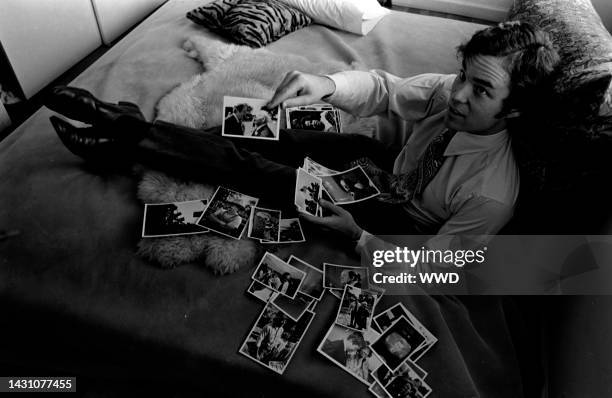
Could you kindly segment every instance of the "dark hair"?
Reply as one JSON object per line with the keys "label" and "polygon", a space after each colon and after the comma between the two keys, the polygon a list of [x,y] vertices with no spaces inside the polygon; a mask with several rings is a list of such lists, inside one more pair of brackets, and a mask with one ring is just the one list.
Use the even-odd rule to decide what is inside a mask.
{"label": "dark hair", "polygon": [[479,55],[485,55],[505,58],[505,67],[510,77],[511,83],[509,96],[504,101],[501,117],[514,109],[524,110],[529,109],[530,105],[539,100],[550,77],[559,61],[559,56],[547,33],[528,23],[517,21],[510,21],[486,28],[475,33],[470,40],[457,48],[458,55],[462,58],[463,63]]}

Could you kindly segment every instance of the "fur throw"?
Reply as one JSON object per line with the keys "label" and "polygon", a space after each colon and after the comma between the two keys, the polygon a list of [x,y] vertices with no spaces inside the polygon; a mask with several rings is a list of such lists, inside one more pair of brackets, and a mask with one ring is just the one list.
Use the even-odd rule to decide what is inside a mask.
{"label": "fur throw", "polygon": [[[265,49],[257,49],[220,42],[201,37],[194,37],[187,40],[183,47],[190,57],[202,63],[205,71],[175,88],[160,100],[157,106],[157,119],[198,129],[222,124],[223,95],[258,98],[270,98],[286,73],[294,69],[312,73],[324,74],[350,69],[348,65],[340,63],[313,63],[301,56],[289,55],[277,55]],[[162,267],[169,268],[188,262],[200,262],[220,274],[231,273],[240,268],[254,265],[260,258],[264,250],[271,250],[270,245],[263,246],[250,239],[233,240],[211,232],[206,234],[170,237],[144,238],[139,242],[138,253],[145,258],[159,263]],[[145,170],[138,188],[138,196],[145,203],[156,203],[209,198],[216,188],[206,184],[180,181],[163,173]],[[375,122],[373,118],[360,120],[342,112],[342,123],[348,131],[373,135]]]}

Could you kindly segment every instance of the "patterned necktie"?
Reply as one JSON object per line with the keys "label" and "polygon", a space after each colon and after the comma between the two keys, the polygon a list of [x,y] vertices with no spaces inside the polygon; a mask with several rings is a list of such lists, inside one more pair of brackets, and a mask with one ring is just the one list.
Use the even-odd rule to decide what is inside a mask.
{"label": "patterned necktie", "polygon": [[368,158],[362,158],[355,161],[351,162],[351,166],[360,165],[368,175],[382,192],[378,199],[383,202],[396,204],[410,202],[413,198],[421,196],[425,188],[438,172],[444,160],[444,153],[448,145],[456,132],[455,130],[446,129],[431,142],[419,159],[415,168],[410,172],[398,175],[390,174],[379,168]]}

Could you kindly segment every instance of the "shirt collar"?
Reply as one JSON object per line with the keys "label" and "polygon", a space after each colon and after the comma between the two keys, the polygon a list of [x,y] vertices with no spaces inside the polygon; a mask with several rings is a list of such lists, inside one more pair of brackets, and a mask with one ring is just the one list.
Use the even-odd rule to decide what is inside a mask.
{"label": "shirt collar", "polygon": [[480,135],[459,131],[453,136],[444,153],[444,156],[452,156],[473,153],[486,151],[494,149],[502,145],[508,141],[509,137],[507,131],[505,129],[497,133],[489,135]]}

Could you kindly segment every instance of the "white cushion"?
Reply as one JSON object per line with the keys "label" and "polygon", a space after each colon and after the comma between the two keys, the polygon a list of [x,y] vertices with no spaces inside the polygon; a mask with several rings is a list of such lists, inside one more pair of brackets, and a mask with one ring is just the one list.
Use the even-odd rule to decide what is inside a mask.
{"label": "white cushion", "polygon": [[379,22],[381,18],[388,14],[390,11],[379,4],[377,0],[280,0],[281,2],[300,10],[312,18],[317,23],[353,33],[361,35],[366,35]]}

